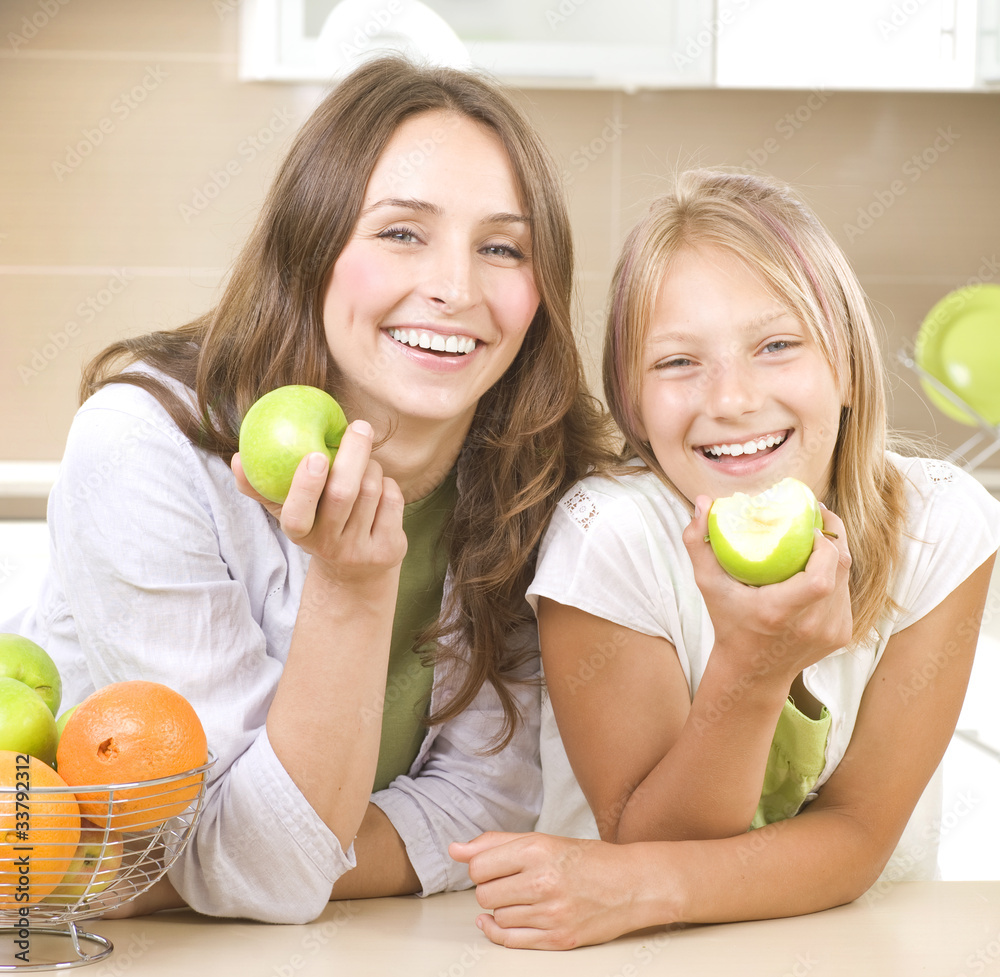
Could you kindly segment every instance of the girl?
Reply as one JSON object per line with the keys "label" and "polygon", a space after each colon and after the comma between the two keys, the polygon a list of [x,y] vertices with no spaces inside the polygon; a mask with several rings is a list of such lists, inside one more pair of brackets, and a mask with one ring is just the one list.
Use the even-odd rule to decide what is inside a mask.
{"label": "girl", "polygon": [[[838,246],[788,189],[760,176],[711,170],[687,173],[631,233],[614,274],[604,365],[607,399],[625,438],[630,467],[586,478],[563,497],[545,538],[529,594],[537,609],[547,686],[558,732],[555,744],[543,742],[546,829],[582,824],[557,774],[571,767],[592,813],[592,840],[489,834],[452,849],[478,885],[480,925],[492,940],[512,946],[561,947],[598,942],[646,925],[775,917],[811,912],[853,900],[873,883],[896,851],[889,878],[933,877],[940,801],[935,773],[959,717],[1000,532],[1000,506],[970,476],[946,464],[897,454],[887,447],[883,370],[873,324],[857,281]],[[713,498],[761,491],[787,475],[807,483],[826,506],[806,570],[782,583],[754,589],[724,574],[706,541],[708,510]],[[570,763],[559,762],[558,733]]]}
{"label": "girl", "polygon": [[[532,612],[524,600],[535,548],[556,500],[601,454],[591,445],[602,418],[585,392],[569,319],[572,247],[558,176],[537,136],[506,94],[486,81],[457,71],[422,69],[393,58],[368,62],[329,94],[298,134],[216,309],[187,326],[116,343],[90,364],[49,512],[53,562],[38,603],[10,627],[46,646],[61,667],[69,706],[95,687],[136,676],[165,683],[193,702],[217,757],[202,819],[169,881],[120,912],[138,913],[185,902],[203,913],[290,923],[312,920],[331,898],[436,891],[469,885],[466,870],[447,858],[446,843],[492,828],[527,829],[535,822],[539,805],[537,650]],[[265,504],[246,483],[236,452],[241,417],[263,392],[290,382],[322,387],[338,398],[351,423],[330,471],[322,454],[303,458],[284,506]]]}

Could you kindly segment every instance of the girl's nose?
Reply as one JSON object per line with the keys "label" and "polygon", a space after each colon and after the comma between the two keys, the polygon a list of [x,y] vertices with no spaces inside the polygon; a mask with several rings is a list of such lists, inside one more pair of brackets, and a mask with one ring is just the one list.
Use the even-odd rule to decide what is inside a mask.
{"label": "girl's nose", "polygon": [[727,418],[740,416],[758,409],[763,398],[758,379],[749,365],[734,357],[718,360],[712,365],[705,378],[706,391],[705,395],[707,411],[714,417]]}

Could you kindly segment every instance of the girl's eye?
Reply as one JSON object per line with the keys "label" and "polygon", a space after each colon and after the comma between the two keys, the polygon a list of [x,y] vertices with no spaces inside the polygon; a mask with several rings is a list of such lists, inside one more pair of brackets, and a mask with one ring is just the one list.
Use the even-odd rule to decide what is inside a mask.
{"label": "girl's eye", "polygon": [[659,370],[672,369],[681,369],[690,367],[694,365],[694,361],[686,357],[679,356],[658,361],[653,368]]}
{"label": "girl's eye", "polygon": [[415,233],[405,227],[391,227],[382,231],[378,234],[378,238],[396,241],[403,243],[412,243],[417,240]]}
{"label": "girl's eye", "polygon": [[784,352],[795,348],[802,344],[792,340],[775,340],[765,345],[764,352]]}
{"label": "girl's eye", "polygon": [[519,261],[524,259],[525,255],[520,249],[513,245],[503,244],[491,244],[483,247],[482,250],[487,255],[500,258]]}

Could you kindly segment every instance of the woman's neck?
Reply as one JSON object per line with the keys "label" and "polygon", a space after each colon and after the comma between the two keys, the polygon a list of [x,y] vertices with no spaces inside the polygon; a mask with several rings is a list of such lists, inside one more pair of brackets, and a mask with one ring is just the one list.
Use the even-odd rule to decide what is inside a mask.
{"label": "woman's neck", "polygon": [[443,481],[454,466],[469,430],[471,417],[447,423],[402,419],[388,430],[389,438],[383,443],[378,443],[387,433],[376,430],[374,457],[382,467],[384,475],[394,479],[402,491],[406,504],[428,496]]}

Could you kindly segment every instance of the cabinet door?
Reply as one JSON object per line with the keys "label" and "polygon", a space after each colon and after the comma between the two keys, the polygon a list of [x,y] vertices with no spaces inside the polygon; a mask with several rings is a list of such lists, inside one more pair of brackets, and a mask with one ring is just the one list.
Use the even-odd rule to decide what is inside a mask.
{"label": "cabinet door", "polygon": [[976,84],[977,0],[758,0],[718,0],[719,29],[716,56],[716,82],[720,87],[761,88],[923,90],[969,89]]}
{"label": "cabinet door", "polygon": [[352,61],[384,46],[445,63],[471,64],[517,84],[553,87],[708,87],[713,83],[715,39],[714,0],[504,0],[500,3],[484,0],[372,0],[241,0],[241,78],[252,80],[330,81],[351,66]]}

